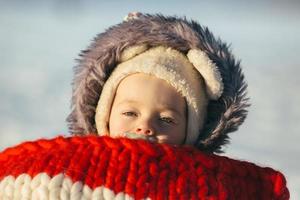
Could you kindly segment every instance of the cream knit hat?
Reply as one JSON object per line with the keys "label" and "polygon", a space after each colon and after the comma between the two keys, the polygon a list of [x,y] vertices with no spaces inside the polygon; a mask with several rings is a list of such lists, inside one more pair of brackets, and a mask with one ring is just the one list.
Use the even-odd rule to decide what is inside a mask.
{"label": "cream knit hat", "polygon": [[97,131],[101,135],[108,135],[108,125],[110,113],[117,88],[120,82],[126,77],[135,73],[143,73],[152,75],[164,80],[174,87],[185,99],[187,104],[187,121],[186,144],[193,144],[197,138],[203,126],[205,120],[207,103],[209,99],[217,99],[221,96],[223,89],[223,85],[220,74],[216,66],[211,61],[205,53],[198,49],[193,49],[188,52],[187,56],[176,50],[169,47],[160,46],[149,48],[145,45],[141,45],[137,46],[133,46],[126,49],[122,52],[120,60],[121,62],[114,70],[104,85],[96,110],[96,114],[95,118]]}

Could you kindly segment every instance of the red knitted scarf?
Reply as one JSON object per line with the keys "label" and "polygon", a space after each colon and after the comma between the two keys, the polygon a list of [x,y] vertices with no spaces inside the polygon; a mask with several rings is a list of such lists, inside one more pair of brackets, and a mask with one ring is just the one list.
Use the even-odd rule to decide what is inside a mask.
{"label": "red knitted scarf", "polygon": [[52,199],[143,199],[147,198],[154,199],[237,199],[241,200],[248,199],[290,199],[285,179],[281,173],[270,168],[262,168],[248,162],[234,160],[226,157],[203,153],[191,147],[175,147],[164,144],[156,144],[141,140],[134,140],[123,138],[114,139],[107,137],[85,136],[77,137],[58,137],[49,140],[43,139],[32,142],[26,142],[14,147],[7,149],[0,154],[0,199]]}

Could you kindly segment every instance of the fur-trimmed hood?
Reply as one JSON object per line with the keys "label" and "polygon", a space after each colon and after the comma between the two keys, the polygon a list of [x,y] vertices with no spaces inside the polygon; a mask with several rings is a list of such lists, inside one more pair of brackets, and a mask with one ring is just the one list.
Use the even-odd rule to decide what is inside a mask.
{"label": "fur-trimmed hood", "polygon": [[161,46],[167,46],[175,49],[185,54],[191,49],[199,49],[206,53],[209,58],[215,63],[221,74],[224,86],[222,96],[217,100],[210,100],[207,111],[208,115],[204,127],[195,144],[200,150],[212,153],[215,152],[222,152],[221,146],[228,142],[230,132],[236,131],[245,119],[247,114],[248,100],[246,96],[246,91],[247,85],[244,80],[244,76],[241,71],[240,62],[235,59],[230,50],[227,44],[218,39],[216,39],[210,31],[193,20],[190,21],[185,18],[169,17],[158,15],[143,14],[138,17],[111,27],[106,31],[98,35],[87,49],[82,51],[78,60],[78,65],[74,67],[73,92],[71,106],[71,112],[67,119],[69,129],[72,134],[82,134],[97,133],[95,122],[95,117],[96,107],[104,84],[117,64],[120,63],[121,52],[126,48],[135,45],[146,44],[150,47]]}

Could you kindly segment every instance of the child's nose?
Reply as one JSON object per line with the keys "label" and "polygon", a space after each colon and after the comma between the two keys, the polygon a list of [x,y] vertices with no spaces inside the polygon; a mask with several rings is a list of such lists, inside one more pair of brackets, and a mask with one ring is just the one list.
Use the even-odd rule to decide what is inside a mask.
{"label": "child's nose", "polygon": [[154,134],[154,131],[152,127],[147,124],[140,124],[135,130],[136,134],[150,135],[148,136],[150,136]]}

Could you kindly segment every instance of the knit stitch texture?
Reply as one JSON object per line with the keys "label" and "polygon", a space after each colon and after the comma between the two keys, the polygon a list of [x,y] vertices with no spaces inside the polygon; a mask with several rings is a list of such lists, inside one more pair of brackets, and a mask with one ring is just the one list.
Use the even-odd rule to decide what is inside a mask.
{"label": "knit stitch texture", "polygon": [[284,200],[289,199],[289,193],[284,176],[279,172],[269,168],[264,168],[248,162],[235,160],[222,156],[203,153],[193,147],[184,146],[178,147],[162,144],[151,143],[143,140],[135,140],[124,138],[117,138],[89,136],[75,136],[66,138],[61,136],[53,139],[42,139],[31,142],[25,142],[17,146],[7,149],[0,153],[0,199],[115,199],[216,199],[220,200],[231,199],[264,199]]}

